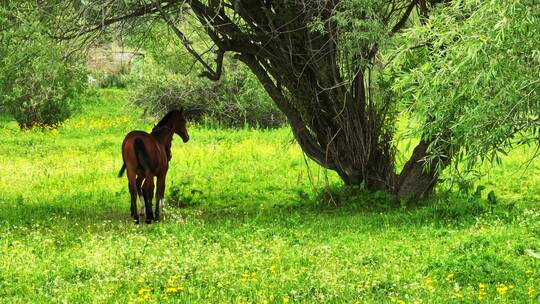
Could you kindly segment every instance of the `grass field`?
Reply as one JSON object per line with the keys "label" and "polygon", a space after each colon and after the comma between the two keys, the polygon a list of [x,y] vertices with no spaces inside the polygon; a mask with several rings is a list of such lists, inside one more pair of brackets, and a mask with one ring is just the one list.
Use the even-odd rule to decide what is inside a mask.
{"label": "grass field", "polygon": [[[173,154],[168,177],[164,220],[156,224],[136,226],[130,221],[127,179],[116,177],[121,165],[120,145],[124,135],[131,129],[149,129],[153,122],[139,120],[140,112],[128,107],[123,91],[103,90],[59,130],[19,131],[15,122],[6,117],[0,119],[0,302],[5,303],[409,303],[540,303],[540,260],[531,256],[529,252],[540,252],[540,162],[536,159],[525,172],[522,165],[530,154],[524,148],[505,158],[504,163],[479,183],[487,187],[481,195],[439,192],[434,198],[419,205],[394,203],[384,194],[347,194],[335,176],[306,161],[286,128],[275,130],[225,130],[190,126],[190,143],[184,144],[177,137],[173,143]],[[485,194],[492,189],[498,200],[488,201]]]}

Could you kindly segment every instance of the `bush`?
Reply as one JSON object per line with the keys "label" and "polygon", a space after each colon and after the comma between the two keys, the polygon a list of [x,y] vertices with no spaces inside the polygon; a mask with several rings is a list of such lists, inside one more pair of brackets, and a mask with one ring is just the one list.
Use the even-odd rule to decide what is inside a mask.
{"label": "bush", "polygon": [[207,79],[198,77],[193,73],[182,75],[174,73],[162,68],[148,58],[145,63],[144,76],[135,81],[135,88],[132,98],[134,104],[144,107],[153,115],[160,115],[172,108],[184,107],[188,118],[192,121],[211,123],[216,123],[223,126],[238,127],[247,125],[253,127],[274,127],[282,125],[286,121],[284,116],[277,108],[254,76],[246,67],[237,65],[229,58],[221,80],[217,82],[212,82]]}
{"label": "bush", "polygon": [[74,101],[76,96],[83,91],[86,81],[86,76],[83,68],[78,64],[79,60],[74,57],[64,58],[66,51],[65,47],[48,37],[43,31],[43,26],[33,17],[32,13],[21,10],[11,10],[7,8],[0,8],[0,27],[10,29],[0,32],[0,107],[15,118],[21,128],[44,127],[55,127],[70,116],[74,108]]}
{"label": "bush", "polygon": [[127,88],[128,84],[129,76],[124,73],[111,73],[105,72],[95,71],[90,74],[89,79],[89,84],[97,88]]}

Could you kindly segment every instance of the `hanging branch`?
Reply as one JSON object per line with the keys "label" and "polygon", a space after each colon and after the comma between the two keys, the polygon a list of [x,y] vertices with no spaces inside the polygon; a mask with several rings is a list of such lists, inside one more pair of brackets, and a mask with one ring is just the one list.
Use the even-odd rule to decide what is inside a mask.
{"label": "hanging branch", "polygon": [[[137,7],[130,13],[116,17],[99,20],[99,22],[94,23],[90,23],[88,27],[74,28],[66,31],[60,35],[55,35],[49,32],[48,35],[52,38],[62,40],[68,40],[80,37],[90,33],[96,32],[104,29],[110,25],[127,20],[155,13],[156,9],[154,5],[148,4]],[[170,1],[162,8],[167,8],[172,7],[180,1]],[[82,18],[82,13],[84,10],[79,14],[78,18]]]}
{"label": "hanging branch", "polygon": [[163,9],[159,0],[154,1],[154,2],[157,9],[161,16],[162,16],[169,26],[179,38],[181,42],[189,53],[200,63],[201,63],[206,70],[198,76],[202,77],[206,77],[211,80],[216,81],[220,78],[222,71],[222,66],[224,54],[224,51],[218,50],[216,61],[216,71],[214,71],[210,65],[204,61],[204,59],[195,51],[191,45],[191,43],[185,34],[177,27],[172,19],[168,13]]}
{"label": "hanging branch", "polygon": [[414,8],[417,4],[417,1],[419,0],[413,0],[409,5],[399,21],[395,24],[391,31],[391,34],[394,34],[402,28],[405,24]]}

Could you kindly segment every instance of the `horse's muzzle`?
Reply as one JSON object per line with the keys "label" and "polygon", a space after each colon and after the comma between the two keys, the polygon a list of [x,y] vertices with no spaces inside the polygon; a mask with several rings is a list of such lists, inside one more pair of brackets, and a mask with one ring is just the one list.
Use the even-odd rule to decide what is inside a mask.
{"label": "horse's muzzle", "polygon": [[186,143],[189,141],[189,136],[185,136],[187,137],[182,137],[183,142]]}

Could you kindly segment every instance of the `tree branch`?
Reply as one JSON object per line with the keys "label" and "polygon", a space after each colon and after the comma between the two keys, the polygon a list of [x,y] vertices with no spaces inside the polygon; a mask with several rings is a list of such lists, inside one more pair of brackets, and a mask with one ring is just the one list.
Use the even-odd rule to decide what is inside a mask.
{"label": "tree branch", "polygon": [[220,79],[222,72],[223,63],[224,55],[225,51],[221,49],[218,49],[216,59],[216,70],[215,72],[211,71],[205,71],[203,72],[198,76],[202,77],[206,77],[213,81],[216,81]]}

